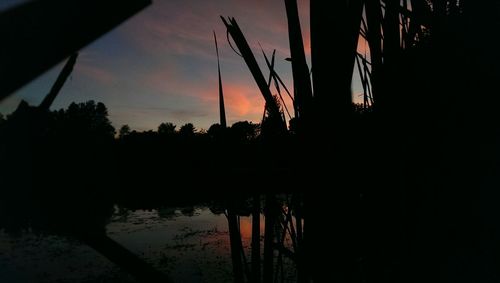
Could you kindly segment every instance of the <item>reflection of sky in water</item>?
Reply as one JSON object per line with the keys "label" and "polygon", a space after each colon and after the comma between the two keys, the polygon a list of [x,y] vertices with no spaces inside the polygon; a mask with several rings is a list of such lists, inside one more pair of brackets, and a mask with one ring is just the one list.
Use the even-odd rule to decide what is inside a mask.
{"label": "reflection of sky in water", "polygon": [[80,282],[86,282],[91,283],[96,282],[135,282],[131,277],[106,259],[91,248],[74,241],[55,236],[36,236],[32,234],[26,234],[19,238],[10,238],[4,233],[0,231],[0,282],[11,283],[19,283]]}
{"label": "reflection of sky in water", "polygon": [[[175,282],[232,282],[231,276],[232,272],[226,217],[222,214],[216,215],[206,208],[198,208],[193,211],[188,209],[182,211],[190,216],[182,215],[181,210],[159,211],[155,210],[147,211],[141,210],[125,212],[115,216],[107,228],[109,236],[160,270],[168,273]],[[0,282],[110,282],[135,282],[132,278],[102,256],[90,248],[77,242],[54,236],[39,237],[31,234],[26,234],[19,238],[11,238],[0,231]]]}
{"label": "reflection of sky in water", "polygon": [[[108,236],[171,277],[174,282],[233,282],[227,219],[224,214],[214,214],[207,208],[186,208],[182,209],[166,208],[159,210],[117,211],[107,227]],[[92,249],[77,242],[55,236],[36,236],[32,234],[26,234],[19,238],[11,238],[0,231],[0,282],[86,282],[136,282],[133,278]],[[250,260],[251,227],[251,217],[240,217],[240,224],[244,250]],[[264,230],[264,220],[261,215],[261,235]]]}
{"label": "reflection of sky in water", "polygon": [[227,220],[223,214],[215,215],[206,208],[199,208],[190,213],[194,216],[186,216],[177,211],[173,213],[167,213],[166,217],[160,217],[163,211],[135,211],[108,225],[108,235],[115,240],[143,258],[145,258],[157,268],[167,273],[176,282],[232,282],[231,275],[232,269],[230,259],[230,253],[227,229]]}

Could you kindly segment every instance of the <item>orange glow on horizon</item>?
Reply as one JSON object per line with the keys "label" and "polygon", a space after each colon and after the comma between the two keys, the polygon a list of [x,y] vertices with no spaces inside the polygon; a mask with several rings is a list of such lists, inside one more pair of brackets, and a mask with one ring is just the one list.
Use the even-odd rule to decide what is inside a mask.
{"label": "orange glow on horizon", "polygon": [[[240,217],[240,232],[242,239],[250,241],[252,237],[252,217],[250,216],[248,217]],[[265,223],[263,215],[261,213],[260,218],[260,235],[264,235],[264,230],[265,226],[264,223]]]}
{"label": "orange glow on horizon", "polygon": [[249,86],[245,85],[225,85],[224,89],[226,108],[230,111],[237,115],[243,116],[251,114],[260,113],[263,111],[263,99],[260,94],[256,88],[254,89]]}
{"label": "orange glow on horizon", "polygon": [[[227,118],[233,117],[239,120],[247,120],[253,117],[261,117],[264,107],[264,100],[257,87],[258,86],[249,85],[241,83],[241,84],[228,83],[223,85],[224,91],[224,99]],[[210,104],[213,111],[218,111],[219,104],[218,99],[218,94],[215,87],[213,90],[201,92],[199,94],[199,98]]]}

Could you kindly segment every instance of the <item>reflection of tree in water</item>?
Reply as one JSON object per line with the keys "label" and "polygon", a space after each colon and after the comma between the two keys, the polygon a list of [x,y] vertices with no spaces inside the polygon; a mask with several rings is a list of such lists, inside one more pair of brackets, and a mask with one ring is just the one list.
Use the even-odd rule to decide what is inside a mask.
{"label": "reflection of tree in water", "polygon": [[113,185],[112,162],[111,155],[115,132],[108,118],[108,113],[104,104],[90,101],[85,103],[71,104],[68,109],[51,112],[37,107],[32,107],[23,102],[17,110],[11,115],[2,131],[2,148],[9,148],[4,157],[9,161],[1,164],[1,171],[6,190],[0,201],[0,227],[10,234],[18,234],[24,231],[47,234],[57,234],[80,240],[139,278],[154,280],[167,279],[142,260],[106,236],[105,228],[114,210],[113,204],[116,200],[116,192]]}
{"label": "reflection of tree in water", "polygon": [[[41,112],[36,108],[21,105],[17,111],[9,117],[8,126],[3,130],[4,141],[3,145],[9,148],[6,160],[17,160],[17,155],[27,158],[25,166],[18,168],[10,164],[2,164],[4,176],[5,186],[17,189],[6,191],[5,197],[0,200],[3,220],[0,224],[10,231],[19,231],[30,228],[37,230],[48,230],[59,233],[80,233],[86,231],[104,231],[104,226],[112,212],[111,191],[109,191],[110,177],[107,173],[110,163],[105,154],[112,142],[114,131],[107,117],[107,108],[101,103],[96,104],[92,101],[79,104],[71,104],[68,109],[52,112]],[[39,116],[39,135],[33,136],[33,140],[24,141],[26,131],[30,131],[30,123],[25,119],[32,115]],[[36,180],[36,185],[32,186],[20,177]],[[20,126],[26,126],[25,133],[16,130]]]}
{"label": "reflection of tree in water", "polygon": [[177,215],[177,208],[175,207],[162,207],[158,209],[158,215],[160,218],[164,218],[169,219]]}

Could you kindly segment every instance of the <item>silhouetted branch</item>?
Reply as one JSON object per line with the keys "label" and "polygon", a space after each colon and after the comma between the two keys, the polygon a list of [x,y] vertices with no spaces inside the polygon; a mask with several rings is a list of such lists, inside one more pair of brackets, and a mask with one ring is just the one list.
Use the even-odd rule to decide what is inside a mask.
{"label": "silhouetted branch", "polygon": [[117,0],[102,1],[98,0],[41,0],[37,1],[24,1],[26,3],[4,12],[0,13],[0,37],[2,41],[0,48],[0,77],[3,81],[0,85],[0,100],[4,99],[14,91],[24,85],[83,47],[109,31],[151,3],[151,0],[131,0],[127,1]]}
{"label": "silhouetted branch", "polygon": [[289,111],[285,101],[284,100],[281,94],[281,89],[280,91],[279,85],[275,77],[276,73],[274,69],[275,55],[276,50],[274,50],[272,56],[271,62],[269,65],[269,61],[262,47],[263,46],[260,46],[268,67],[270,71],[268,82],[268,86],[269,88],[273,80],[279,97],[286,112],[290,119],[292,118]]}
{"label": "silhouetted branch", "polygon": [[[295,101],[292,95],[286,86],[277,72],[272,68],[273,77],[276,83],[280,82],[279,83],[285,90],[289,97],[295,105]],[[264,51],[262,51],[267,65],[271,70],[271,65]]]}
{"label": "silhouetted branch", "polygon": [[76,62],[79,53],[75,53],[70,57],[59,75],[56,81],[51,89],[49,93],[44,99],[39,106],[39,109],[43,110],[48,111],[50,107],[54,101],[70,75]]}

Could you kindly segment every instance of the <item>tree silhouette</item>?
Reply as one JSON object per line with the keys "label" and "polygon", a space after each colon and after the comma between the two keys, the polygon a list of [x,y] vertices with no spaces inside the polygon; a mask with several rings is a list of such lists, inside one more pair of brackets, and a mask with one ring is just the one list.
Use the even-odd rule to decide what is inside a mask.
{"label": "tree silhouette", "polygon": [[119,137],[120,139],[124,138],[124,137],[129,135],[131,132],[131,131],[130,127],[126,124],[127,125],[124,125],[120,128],[119,133]]}
{"label": "tree silhouette", "polygon": [[71,103],[67,110],[62,110],[55,112],[57,128],[69,136],[78,137],[111,139],[115,137],[116,132],[109,119],[108,118],[108,112],[106,106],[100,102],[96,104],[93,100],[82,103]]}
{"label": "tree silhouette", "polygon": [[224,134],[226,129],[223,128],[221,124],[217,123],[210,126],[207,132],[208,136],[213,139],[220,139]]}
{"label": "tree silhouette", "polygon": [[233,124],[230,129],[230,133],[232,138],[238,141],[251,141],[255,139],[257,137],[259,125],[246,121],[241,121]]}
{"label": "tree silhouette", "polygon": [[0,125],[4,123],[5,122],[5,118],[4,118],[3,114],[0,113]]}
{"label": "tree silhouette", "polygon": [[184,137],[193,137],[196,131],[196,130],[193,124],[192,123],[188,123],[181,126],[181,128],[179,130],[179,134]]}
{"label": "tree silhouette", "polygon": [[161,123],[158,128],[158,133],[161,135],[171,135],[175,134],[176,125],[172,124],[174,123],[167,122],[165,123]]}
{"label": "tree silhouette", "polygon": [[289,124],[289,132],[292,134],[296,134],[298,129],[298,119],[294,117],[295,118],[290,119]]}

